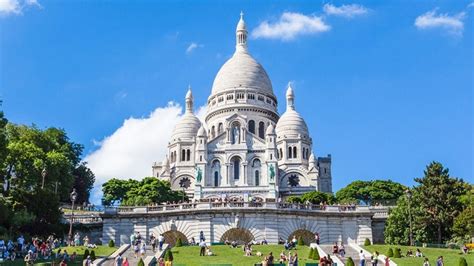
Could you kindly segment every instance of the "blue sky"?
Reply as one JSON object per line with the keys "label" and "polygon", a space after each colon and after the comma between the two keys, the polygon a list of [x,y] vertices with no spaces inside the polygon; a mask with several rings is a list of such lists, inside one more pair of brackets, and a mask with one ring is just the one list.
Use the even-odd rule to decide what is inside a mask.
{"label": "blue sky", "polygon": [[150,173],[151,162],[162,160],[170,132],[179,115],[188,85],[192,85],[196,109],[206,104],[215,74],[234,51],[236,22],[242,9],[250,33],[249,48],[254,57],[266,68],[279,101],[279,112],[286,110],[284,95],[288,82],[292,82],[296,96],[296,108],[305,118],[313,139],[313,149],[316,155],[332,154],[334,192],[356,179],[370,180],[375,178],[390,179],[413,186],[413,178],[422,176],[425,165],[434,160],[442,162],[456,176],[473,181],[473,87],[474,83],[473,32],[474,3],[467,1],[230,1],[68,1],[0,0],[0,95],[7,118],[14,123],[35,124],[42,128],[53,126],[64,128],[73,141],[83,144],[100,183],[113,176],[139,178]]}

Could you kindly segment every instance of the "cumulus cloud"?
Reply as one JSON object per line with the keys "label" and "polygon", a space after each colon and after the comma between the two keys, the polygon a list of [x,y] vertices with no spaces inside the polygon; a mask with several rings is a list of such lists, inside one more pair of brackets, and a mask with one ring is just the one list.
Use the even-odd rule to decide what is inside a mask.
{"label": "cumulus cloud", "polygon": [[309,35],[328,31],[332,28],[323,21],[322,17],[291,12],[286,12],[281,15],[278,21],[272,22],[264,21],[252,31],[252,37],[255,38],[281,39],[282,40],[292,40],[301,35]]}
{"label": "cumulus cloud", "polygon": [[0,0],[0,15],[18,15],[22,14],[23,10],[27,7],[31,6],[35,6],[40,8],[42,7],[37,0]]}
{"label": "cumulus cloud", "polygon": [[[151,175],[151,166],[154,161],[162,161],[165,157],[167,153],[167,146],[175,125],[182,117],[183,108],[178,104],[171,102],[166,106],[157,108],[146,117],[125,119],[122,125],[110,135],[99,141],[93,141],[98,149],[87,155],[84,161],[88,162],[88,166],[94,173],[96,177],[96,181],[95,186],[91,194],[91,201],[95,204],[99,204],[101,196],[101,185],[111,178],[128,179],[139,179]],[[206,107],[200,107],[195,114],[202,120],[206,112]]]}
{"label": "cumulus cloud", "polygon": [[197,42],[193,42],[187,47],[186,52],[186,54],[190,54],[191,53],[197,48],[203,47],[203,45],[201,44],[195,43]]}
{"label": "cumulus cloud", "polygon": [[454,15],[443,14],[439,14],[436,8],[423,14],[417,17],[414,24],[417,28],[421,30],[434,29],[440,29],[445,31],[451,34],[458,35],[462,35],[464,27],[464,19],[466,15],[465,11]]}
{"label": "cumulus cloud", "polygon": [[348,18],[352,18],[358,16],[364,15],[368,13],[369,9],[361,5],[355,4],[343,5],[338,7],[331,4],[325,4],[323,7],[323,11],[328,15],[340,16]]}

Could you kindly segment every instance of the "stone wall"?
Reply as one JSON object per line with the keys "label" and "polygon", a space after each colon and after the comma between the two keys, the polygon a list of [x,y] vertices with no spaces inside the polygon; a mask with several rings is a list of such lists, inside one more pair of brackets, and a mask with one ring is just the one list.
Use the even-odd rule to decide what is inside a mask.
{"label": "stone wall", "polygon": [[178,231],[184,234],[189,240],[193,237],[198,241],[200,231],[203,231],[207,242],[221,242],[221,238],[224,233],[233,228],[240,228],[249,230],[257,242],[265,239],[270,243],[277,243],[280,238],[289,239],[296,230],[306,230],[313,233],[319,232],[321,244],[330,244],[340,240],[346,243],[353,243],[362,244],[366,238],[373,240],[372,223],[372,213],[368,211],[336,212],[315,212],[301,211],[297,209],[290,210],[274,209],[261,209],[257,210],[241,208],[243,209],[199,210],[193,210],[159,213],[125,213],[103,214],[103,235],[102,240],[105,244],[112,238],[117,245],[128,244],[131,232],[138,232],[147,239],[152,231],[155,236],[170,231]]}

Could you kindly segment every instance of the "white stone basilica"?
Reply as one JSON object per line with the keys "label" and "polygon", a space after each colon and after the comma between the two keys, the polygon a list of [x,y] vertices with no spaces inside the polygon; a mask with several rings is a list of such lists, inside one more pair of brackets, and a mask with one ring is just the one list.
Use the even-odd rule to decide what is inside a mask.
{"label": "white stone basilica", "polygon": [[247,30],[242,14],[236,30],[236,50],[232,57],[224,64],[216,75],[208,101],[207,113],[203,124],[193,113],[193,97],[190,88],[186,95],[186,111],[181,121],[175,126],[168,148],[168,154],[162,162],[152,164],[153,176],[170,182],[174,190],[184,190],[191,198],[200,199],[208,198],[237,197],[246,200],[251,199],[273,200],[312,191],[332,192],[331,156],[316,158],[312,151],[313,143],[304,120],[295,107],[295,93],[289,84],[286,94],[286,111],[280,116],[277,111],[277,99],[273,92],[271,81],[263,67],[250,55],[247,46]]}

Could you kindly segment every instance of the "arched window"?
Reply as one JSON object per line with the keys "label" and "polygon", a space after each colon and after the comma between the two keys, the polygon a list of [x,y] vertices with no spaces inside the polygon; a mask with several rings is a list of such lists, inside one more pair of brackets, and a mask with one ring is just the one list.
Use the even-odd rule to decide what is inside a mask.
{"label": "arched window", "polygon": [[260,167],[261,165],[261,163],[259,159],[255,159],[252,164],[252,167]]}
{"label": "arched window", "polygon": [[240,176],[240,159],[239,157],[235,157],[232,159],[233,173],[234,180],[239,180]]}
{"label": "arched window", "polygon": [[291,159],[292,157],[292,147],[288,147],[288,159]]}
{"label": "arched window", "polygon": [[281,149],[280,147],[279,152],[279,159],[282,159],[283,157],[282,147]]}
{"label": "arched window", "polygon": [[214,138],[215,136],[215,126],[212,126],[211,134],[211,138]]}
{"label": "arched window", "polygon": [[185,149],[182,149],[181,154],[181,161],[185,161],[186,152]]}
{"label": "arched window", "polygon": [[305,159],[306,159],[305,152],[306,149],[304,147],[302,150],[302,158]]}
{"label": "arched window", "polygon": [[220,172],[216,171],[214,173],[214,187],[218,187],[219,185],[219,173]]}
{"label": "arched window", "polygon": [[223,131],[223,123],[219,123],[218,128],[218,134],[222,133]]}
{"label": "arched window", "polygon": [[297,147],[293,147],[293,158],[297,158],[298,157],[297,154]]}
{"label": "arched window", "polygon": [[249,133],[250,132],[254,134],[255,134],[255,122],[254,120],[250,120],[248,124]]}
{"label": "arched window", "polygon": [[189,161],[190,161],[191,153],[189,148],[187,151],[187,156],[186,160]]}
{"label": "arched window", "polygon": [[174,160],[176,163],[177,159],[177,153],[178,152],[174,151]]}
{"label": "arched window", "polygon": [[263,139],[265,135],[264,122],[259,122],[259,124],[258,133],[259,137]]}
{"label": "arched window", "polygon": [[259,186],[260,185],[260,181],[259,170],[255,170],[255,176],[254,174],[255,180],[255,186]]}

